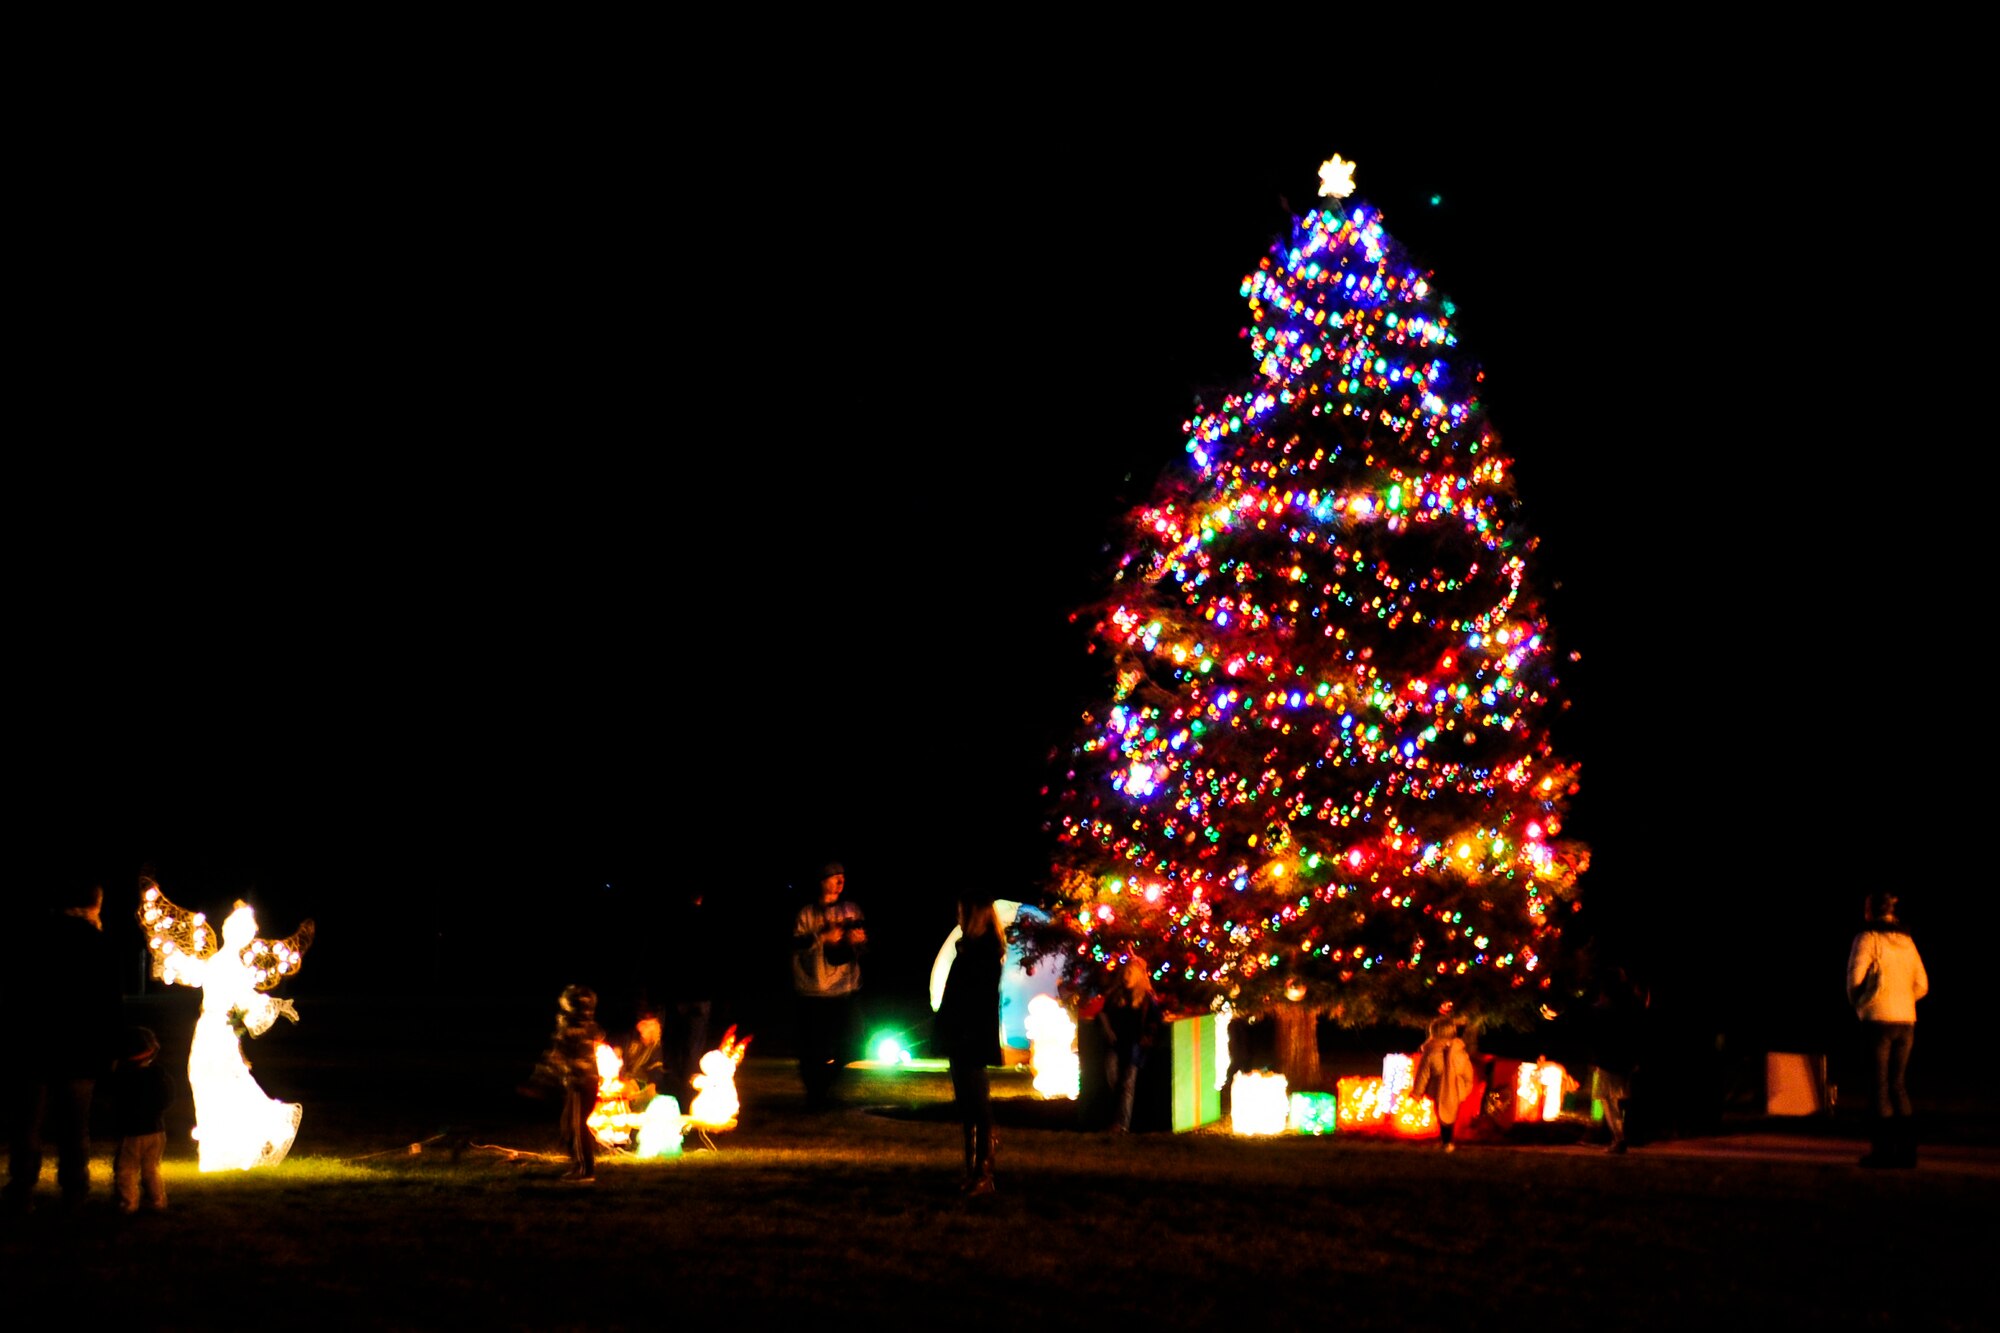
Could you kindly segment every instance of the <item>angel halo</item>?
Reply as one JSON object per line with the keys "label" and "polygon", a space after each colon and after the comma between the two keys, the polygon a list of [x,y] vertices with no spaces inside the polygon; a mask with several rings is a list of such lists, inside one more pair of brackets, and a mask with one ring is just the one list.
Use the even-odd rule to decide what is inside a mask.
{"label": "angel halo", "polygon": [[284,940],[259,938],[254,910],[240,899],[223,923],[220,941],[204,915],[175,906],[151,878],[142,878],[142,903],[137,917],[146,934],[152,974],[156,979],[201,989],[203,1000],[190,1048],[189,1075],[195,1106],[199,1169],[204,1172],[277,1165],[289,1153],[301,1119],[302,1106],[269,1098],[251,1075],[237,1032],[260,1036],[281,1016],[297,1022],[294,1003],[264,994],[297,970],[316,929],[310,919]]}

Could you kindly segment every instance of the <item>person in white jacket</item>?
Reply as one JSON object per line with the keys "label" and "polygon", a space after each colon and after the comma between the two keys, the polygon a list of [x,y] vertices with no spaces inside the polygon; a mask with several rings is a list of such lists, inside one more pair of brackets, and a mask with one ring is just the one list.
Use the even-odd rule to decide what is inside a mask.
{"label": "person in white jacket", "polygon": [[1874,1078],[1875,1125],[1873,1146],[1860,1164],[1872,1167],[1915,1167],[1916,1149],[1911,1102],[1906,1085],[1906,1071],[1913,1045],[1917,1003],[1928,993],[1928,978],[1919,951],[1897,916],[1898,897],[1890,892],[1876,892],[1865,901],[1864,928],[1852,941],[1847,968],[1847,996],[1862,1024],[1863,1049]]}

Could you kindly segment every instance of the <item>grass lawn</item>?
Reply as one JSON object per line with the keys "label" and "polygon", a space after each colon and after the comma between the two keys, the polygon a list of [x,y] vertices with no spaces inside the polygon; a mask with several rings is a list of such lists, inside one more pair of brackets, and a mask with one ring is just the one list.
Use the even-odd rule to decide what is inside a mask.
{"label": "grass lawn", "polygon": [[385,1079],[409,1097],[341,1096],[332,1066],[259,1062],[268,1090],[306,1101],[306,1122],[293,1156],[274,1170],[201,1176],[181,1133],[170,1150],[167,1214],[123,1219],[110,1210],[105,1147],[92,1208],[67,1219],[50,1206],[0,1226],[9,1305],[137,1328],[389,1327],[670,1328],[707,1320],[746,1328],[818,1326],[834,1320],[964,1329],[1061,1327],[1417,1329],[1469,1322],[1506,1328],[1993,1328],[1994,1297],[1974,1254],[2000,1200],[1993,1174],[1872,1172],[1820,1162],[1738,1161],[1638,1152],[1618,1158],[1570,1146],[1469,1145],[1449,1157],[1428,1146],[1338,1137],[1251,1139],[1213,1131],[1116,1137],[1077,1129],[1066,1104],[1036,1100],[1021,1074],[999,1074],[999,1194],[969,1203],[955,1194],[959,1142],[944,1074],[853,1071],[840,1110],[814,1116],[803,1108],[791,1062],[752,1053],[740,1076],[741,1125],[675,1160],[607,1160],[594,1187],[559,1182],[552,1105],[467,1087],[482,1113],[437,1126],[437,1099],[463,1071]]}

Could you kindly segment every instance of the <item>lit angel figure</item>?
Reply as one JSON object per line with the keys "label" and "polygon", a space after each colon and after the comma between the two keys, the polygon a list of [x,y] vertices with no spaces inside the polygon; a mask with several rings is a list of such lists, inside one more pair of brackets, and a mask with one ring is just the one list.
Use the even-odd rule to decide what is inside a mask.
{"label": "lit angel figure", "polygon": [[309,919],[290,936],[277,941],[259,938],[253,909],[239,900],[223,924],[219,941],[203,914],[186,911],[165,898],[155,881],[144,879],[139,921],[146,932],[153,977],[202,990],[203,999],[190,1047],[189,1075],[195,1106],[199,1169],[206,1172],[276,1165],[289,1153],[300,1122],[303,1107],[269,1098],[253,1078],[242,1052],[240,1033],[255,1037],[267,1031],[280,1016],[298,1021],[293,1001],[264,994],[297,970],[315,932]]}

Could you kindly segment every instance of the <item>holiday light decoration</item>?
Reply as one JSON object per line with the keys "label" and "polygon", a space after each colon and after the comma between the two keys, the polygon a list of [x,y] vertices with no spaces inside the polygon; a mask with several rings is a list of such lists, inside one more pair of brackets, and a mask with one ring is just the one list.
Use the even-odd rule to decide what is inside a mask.
{"label": "holiday light decoration", "polygon": [[1243,1071],[1236,1074],[1231,1083],[1230,1117],[1232,1131],[1237,1135],[1260,1136],[1283,1133],[1287,1126],[1289,1110],[1287,1082],[1283,1075],[1266,1071]]}
{"label": "holiday light decoration", "polygon": [[1231,1063],[1229,1036],[1230,1024],[1235,1014],[1229,1003],[1223,1002],[1216,1008],[1216,1045],[1214,1086],[1219,1091],[1227,1085]]}
{"label": "holiday light decoration", "polygon": [[1414,1087],[1417,1059],[1415,1055],[1406,1053],[1391,1053],[1384,1057],[1382,1069],[1382,1086],[1381,1097],[1385,1104],[1393,1106],[1397,1101],[1409,1093]]}
{"label": "holiday light decoration", "polygon": [[1345,198],[1352,194],[1354,187],[1353,175],[1356,164],[1345,160],[1336,154],[1321,165],[1319,171],[1320,185],[1317,194],[1338,199]]}
{"label": "holiday light decoration", "polygon": [[871,1048],[874,1060],[879,1064],[891,1066],[908,1066],[912,1060],[912,1054],[896,1034],[882,1034],[872,1039]]}
{"label": "holiday light decoration", "polygon": [[189,1075],[195,1108],[199,1171],[208,1172],[275,1166],[287,1156],[302,1119],[302,1106],[269,1098],[253,1078],[241,1047],[242,1038],[262,1035],[281,1017],[299,1020],[293,1001],[275,999],[264,993],[298,971],[315,934],[315,923],[306,919],[291,936],[275,940],[260,938],[253,908],[239,899],[223,923],[219,940],[203,914],[180,908],[166,898],[155,880],[144,877],[138,919],[146,938],[153,978],[202,990],[202,1003],[190,1048]]}
{"label": "holiday light decoration", "polygon": [[679,1156],[683,1150],[684,1120],[677,1097],[661,1094],[652,1098],[637,1118],[634,1130],[633,1154],[640,1159],[655,1159]]}
{"label": "holiday light decoration", "polygon": [[1338,1100],[1333,1094],[1307,1091],[1290,1093],[1287,1120],[1288,1128],[1295,1133],[1318,1135],[1336,1131],[1338,1127]]}
{"label": "holiday light decoration", "polygon": [[1038,1094],[1046,1098],[1075,1099],[1080,1095],[1081,1073],[1077,1044],[1077,1024],[1065,1007],[1053,995],[1035,995],[1028,1004],[1026,1028],[1030,1043],[1030,1064],[1033,1071],[1032,1084]]}
{"label": "holiday light decoration", "polygon": [[1391,1109],[1383,1096],[1383,1080],[1378,1076],[1355,1075],[1337,1079],[1335,1090],[1337,1122],[1341,1131],[1364,1132],[1378,1128]]}
{"label": "holiday light decoration", "polygon": [[1404,1093],[1390,1103],[1390,1111],[1383,1121],[1383,1127],[1394,1136],[1407,1138],[1429,1137],[1438,1131],[1438,1122],[1435,1104],[1430,1097],[1414,1097]]}
{"label": "holiday light decoration", "polygon": [[735,1128],[740,1106],[735,1085],[735,1074],[744,1057],[750,1038],[736,1039],[736,1027],[731,1026],[725,1033],[719,1047],[703,1055],[699,1063],[699,1072],[692,1080],[696,1093],[686,1116],[687,1122],[705,1130],[726,1130]]}
{"label": "holiday light decoration", "polygon": [[1552,993],[1551,971],[1589,850],[1560,836],[1579,769],[1557,753],[1546,723],[1561,707],[1556,647],[1534,580],[1537,540],[1521,523],[1511,459],[1485,413],[1483,373],[1462,355],[1460,311],[1387,232],[1379,210],[1346,197],[1353,165],[1335,156],[1323,172],[1328,206],[1305,214],[1241,284],[1253,374],[1235,393],[1200,404],[1182,425],[1189,468],[1169,474],[1131,514],[1104,597],[1078,612],[1107,661],[1108,694],[1086,712],[1054,788],[1054,904],[1046,920],[1020,925],[1030,958],[1053,958],[1076,994],[1100,994],[1131,955],[1154,960],[1153,985],[1170,1011],[1203,1012],[1224,998],[1239,1012],[1275,1014],[1282,1033],[1325,1013],[1348,1025],[1403,1021],[1421,1028],[1447,1003],[1497,1026],[1531,1025]]}
{"label": "holiday light decoration", "polygon": [[1516,1076],[1516,1101],[1515,1118],[1517,1122],[1540,1121],[1554,1121],[1560,1117],[1562,1099],[1565,1093],[1576,1091],[1579,1085],[1559,1063],[1542,1060],[1520,1063]]}
{"label": "holiday light decoration", "polygon": [[624,1080],[622,1059],[617,1050],[607,1043],[599,1041],[594,1048],[594,1056],[599,1078],[599,1087],[592,1110],[586,1119],[586,1125],[599,1145],[611,1149],[623,1149],[631,1144],[640,1117],[631,1104],[632,1087]]}

